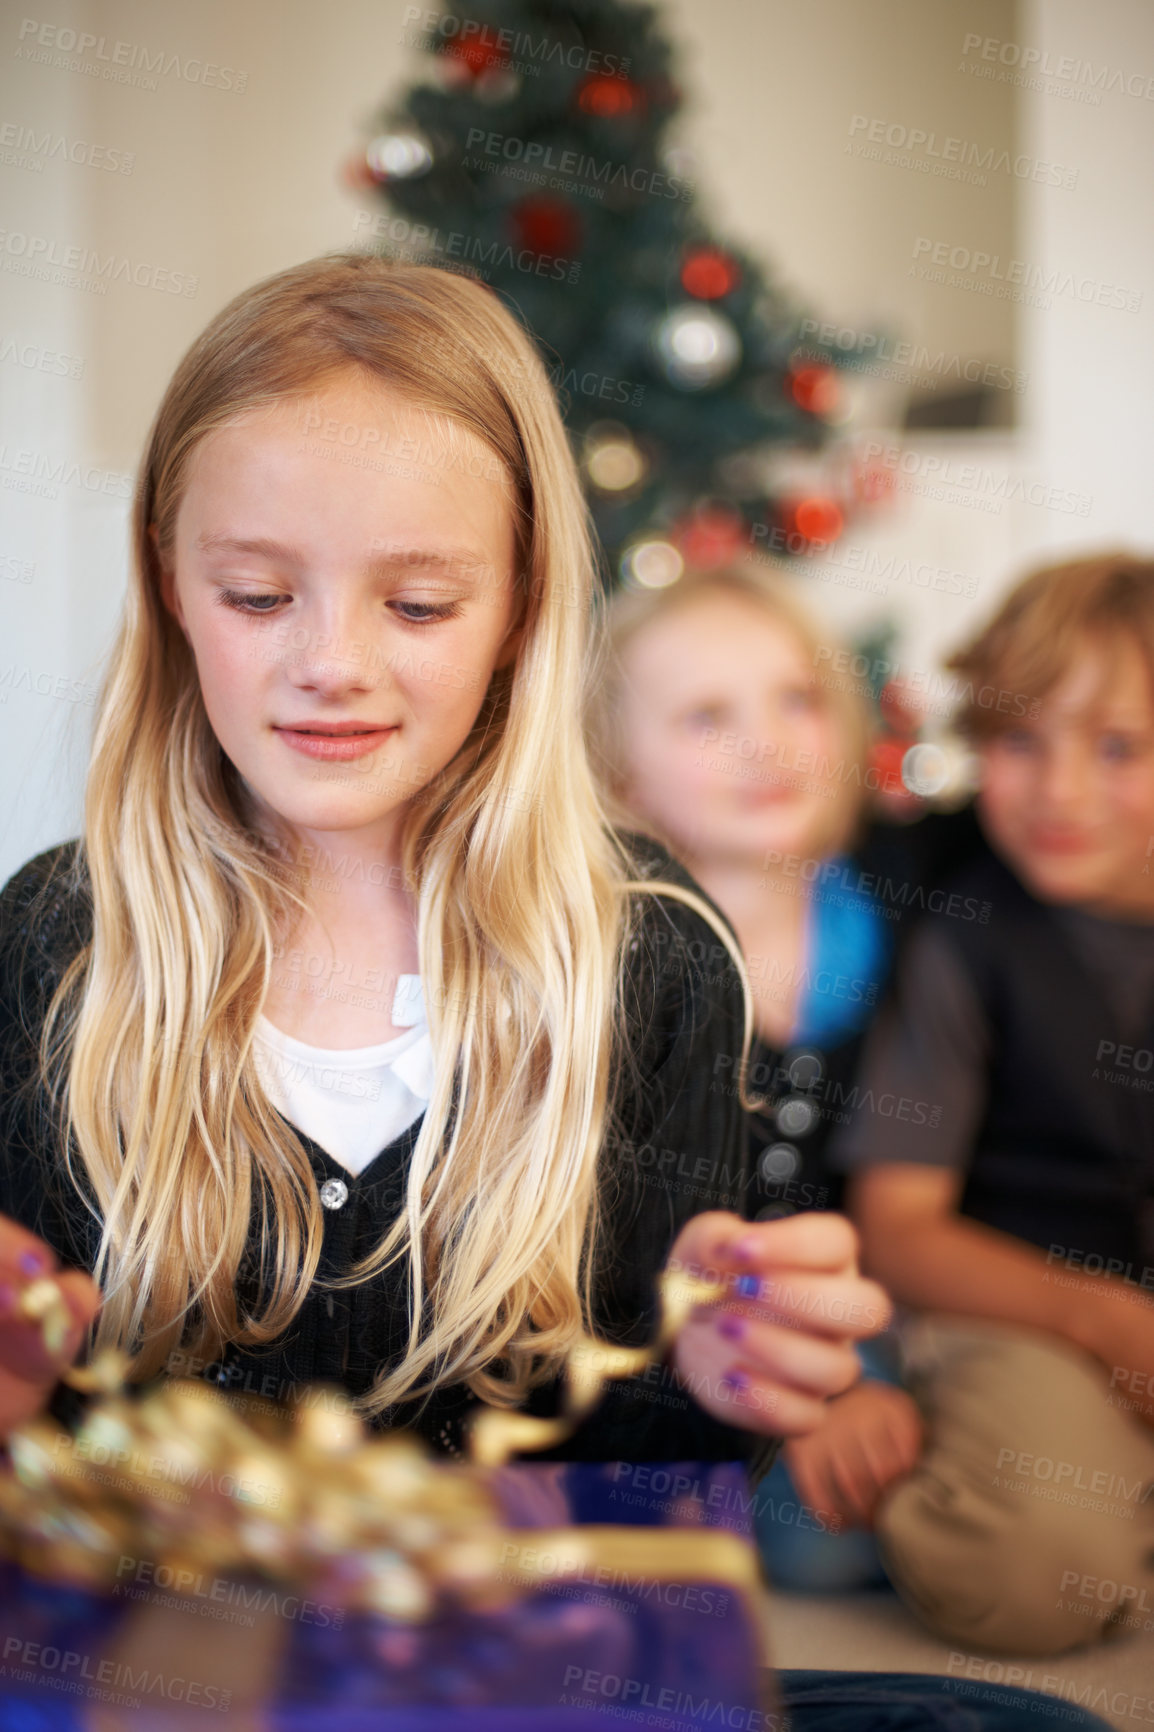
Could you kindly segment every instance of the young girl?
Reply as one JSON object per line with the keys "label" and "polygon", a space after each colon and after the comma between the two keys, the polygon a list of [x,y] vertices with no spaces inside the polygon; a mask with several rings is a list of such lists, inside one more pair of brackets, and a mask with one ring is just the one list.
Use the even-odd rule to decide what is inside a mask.
{"label": "young girl", "polygon": [[[740,1103],[708,1092],[717,1053],[739,1068],[746,1026],[739,963],[708,976],[690,960],[704,937],[732,943],[712,907],[662,853],[611,832],[591,780],[579,731],[593,565],[575,468],[537,352],[489,291],[455,275],[352,255],[300,265],[241,295],[216,318],[176,370],[149,437],[135,507],[136,573],[97,720],[83,837],[30,861],[4,890],[0,936],[2,1210],[9,1216],[0,1298],[10,1317],[49,1253],[100,1283],[95,1343],[125,1346],[138,1380],[169,1370],[276,1397],[318,1378],[341,1383],[376,1422],[407,1423],[454,1451],[473,1400],[550,1412],[564,1353],[583,1329],[633,1344],[655,1330],[655,1279],[666,1260],[729,1272],[733,1294],[686,1325],[659,1380],[622,1385],[562,1452],[605,1459],[745,1455],[753,1435],[807,1429],[856,1372],[850,1341],[885,1321],[885,1296],[855,1275],[851,1229],[841,1220],[751,1224],[740,1218]],[[44,1400],[54,1374],[26,1330],[8,1328],[3,1395],[9,1425]],[[693,1198],[648,1186],[656,1150],[687,1150],[701,1170]],[[66,1358],[94,1310],[95,1294],[76,1273],[62,1278],[75,1318]]]}
{"label": "young girl", "polygon": [[[860,889],[860,870],[844,853],[859,832],[866,778],[867,720],[863,702],[843,683],[819,684],[827,641],[784,582],[751,566],[685,575],[672,588],[618,595],[610,608],[605,688],[592,722],[611,786],[633,816],[670,846],[734,923],[752,980],[756,1029],[748,1082],[765,1103],[749,1119],[750,1212],[763,1219],[838,1206],[841,1184],[824,1157],[831,1131],[855,1104],[854,1076],[861,1040],[887,972],[891,944],[883,907]],[[759,1529],[771,1579],[781,1586],[846,1589],[882,1577],[876,1549],[866,1533],[840,1534],[841,1526],[868,1528],[881,1494],[917,1460],[921,1430],[916,1408],[883,1360],[865,1360],[879,1371],[833,1402],[819,1431],[790,1443],[758,1499]]]}

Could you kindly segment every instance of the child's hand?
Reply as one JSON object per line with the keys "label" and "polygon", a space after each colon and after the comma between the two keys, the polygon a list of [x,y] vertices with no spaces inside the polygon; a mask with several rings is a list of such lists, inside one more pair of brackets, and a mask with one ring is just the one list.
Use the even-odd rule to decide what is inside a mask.
{"label": "child's hand", "polygon": [[[45,1243],[7,1217],[0,1216],[0,1439],[44,1408],[62,1371],[75,1358],[88,1327],[100,1306],[100,1290],[86,1274],[73,1270],[57,1273],[58,1261]],[[21,1299],[34,1282],[47,1279],[57,1284],[72,1320],[54,1352],[47,1346],[41,1324],[21,1316]]]}
{"label": "child's hand", "polygon": [[816,1212],[753,1225],[734,1214],[711,1212],[696,1216],[683,1227],[670,1253],[669,1266],[699,1274],[732,1276],[730,1298],[699,1309],[683,1327],[673,1347],[673,1362],[699,1404],[728,1424],[770,1435],[795,1437],[813,1430],[825,1419],[825,1400],[846,1390],[858,1379],[860,1368],[850,1342],[878,1333],[889,1321],[891,1305],[881,1286],[857,1275],[857,1235],[842,1216]]}
{"label": "child's hand", "polygon": [[869,1528],[883,1491],[914,1468],[920,1453],[924,1434],[921,1416],[914,1400],[903,1390],[873,1379],[865,1379],[827,1405],[825,1422],[807,1436],[790,1440],[782,1453],[801,1501],[810,1508],[840,1516],[851,1526]]}

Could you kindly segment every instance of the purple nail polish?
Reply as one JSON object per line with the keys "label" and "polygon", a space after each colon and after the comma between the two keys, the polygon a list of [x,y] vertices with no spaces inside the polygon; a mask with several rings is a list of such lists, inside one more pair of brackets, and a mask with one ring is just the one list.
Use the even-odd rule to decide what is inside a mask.
{"label": "purple nail polish", "polygon": [[52,1265],[52,1256],[47,1250],[31,1248],[21,1253],[18,1259],[18,1268],[21,1273],[30,1278],[35,1278],[50,1272]]}
{"label": "purple nail polish", "polygon": [[741,1297],[748,1298],[755,1298],[759,1296],[760,1290],[760,1281],[757,1276],[749,1274],[738,1276],[734,1284],[736,1293]]}
{"label": "purple nail polish", "polygon": [[721,1380],[722,1387],[733,1392],[738,1393],[748,1388],[750,1380],[749,1374],[739,1369],[730,1369]]}
{"label": "purple nail polish", "polygon": [[746,1320],[732,1313],[727,1313],[722,1316],[718,1326],[718,1332],[724,1339],[735,1342],[743,1338],[746,1332]]}

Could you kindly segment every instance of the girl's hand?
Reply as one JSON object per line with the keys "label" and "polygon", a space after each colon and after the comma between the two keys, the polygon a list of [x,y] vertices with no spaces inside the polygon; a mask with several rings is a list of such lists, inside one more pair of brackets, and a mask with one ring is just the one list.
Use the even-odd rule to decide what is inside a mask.
{"label": "girl's hand", "polygon": [[809,1508],[839,1516],[851,1527],[871,1528],[878,1501],[887,1488],[912,1470],[920,1455],[924,1432],[919,1407],[905,1391],[868,1377],[827,1405],[825,1422],[809,1435],[788,1441],[782,1453],[800,1498]]}
{"label": "girl's hand", "polygon": [[696,1311],[673,1343],[673,1362],[695,1400],[715,1417],[737,1427],[775,1436],[798,1436],[814,1430],[825,1418],[825,1402],[854,1384],[861,1370],[850,1343],[880,1332],[890,1319],[891,1304],[880,1285],[857,1275],[857,1235],[842,1216],[814,1212],[754,1225],[733,1214],[710,1211],[693,1217],[676,1237],[668,1265],[697,1275],[730,1277],[730,1297]]}
{"label": "girl's hand", "polygon": [[[7,1217],[0,1216],[0,1439],[44,1408],[62,1371],[75,1357],[101,1301],[100,1290],[86,1274],[73,1270],[58,1273],[58,1262],[48,1245]],[[34,1281],[54,1279],[71,1314],[71,1324],[56,1354],[46,1348],[40,1323],[21,1317],[21,1298]]]}

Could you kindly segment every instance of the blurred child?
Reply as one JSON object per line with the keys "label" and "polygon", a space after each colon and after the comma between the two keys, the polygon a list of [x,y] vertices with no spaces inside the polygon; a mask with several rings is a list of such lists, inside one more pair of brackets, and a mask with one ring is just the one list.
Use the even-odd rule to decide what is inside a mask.
{"label": "blurred child", "polygon": [[[745,955],[754,993],[756,1036],[747,1080],[764,1105],[749,1120],[754,1193],[748,1210],[759,1218],[838,1206],[839,1181],[824,1160],[828,1135],[853,1097],[853,1075],[860,1043],[887,971],[890,945],[883,908],[853,887],[858,877],[845,853],[860,826],[866,777],[867,718],[863,703],[847,683],[818,683],[827,638],[783,582],[748,567],[685,576],[669,589],[621,594],[609,608],[610,670],[594,729],[612,788],[636,822],[653,831],[687,866],[732,921]],[[883,1355],[864,1362],[879,1371],[830,1404],[825,1424],[807,1440],[791,1440],[758,1497],[759,1532],[773,1581],[783,1586],[844,1588],[882,1579],[876,1549],[868,1533],[842,1534],[843,1526],[868,1530],[878,1498],[916,1459],[922,1427],[913,1401],[897,1387]],[[715,1088],[734,1088],[736,1069],[721,1056]]]}
{"label": "blurred child", "polygon": [[966,683],[960,720],[981,758],[979,817],[989,846],[950,881],[950,897],[914,931],[897,973],[897,992],[868,1039],[862,1084],[938,1103],[940,1123],[854,1121],[832,1154],[853,1171],[850,1191],[869,1269],[921,1317],[907,1337],[931,1442],[915,1473],[890,1492],[878,1519],[888,1570],[933,1628],[959,1645],[1050,1654],[1154,1618],[1154,1206],[1154,710],[1154,562],[1116,554],[1041,570],[1022,583],[953,667]]}

